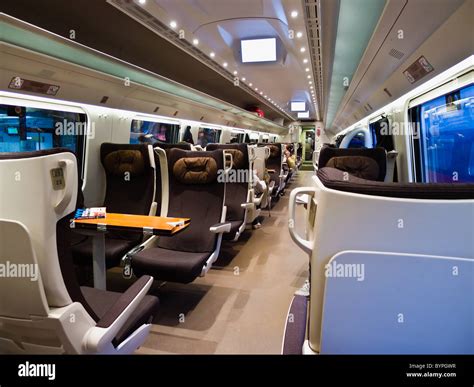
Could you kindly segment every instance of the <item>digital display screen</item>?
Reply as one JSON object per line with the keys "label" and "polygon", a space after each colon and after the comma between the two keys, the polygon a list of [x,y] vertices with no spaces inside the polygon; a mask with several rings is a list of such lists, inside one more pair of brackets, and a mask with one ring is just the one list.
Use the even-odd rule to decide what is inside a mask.
{"label": "digital display screen", "polygon": [[10,135],[17,135],[19,134],[18,129],[19,128],[12,127],[8,127],[7,129],[7,133]]}
{"label": "digital display screen", "polygon": [[294,112],[305,112],[306,110],[306,104],[305,102],[297,101],[292,101],[291,104],[291,111]]}
{"label": "digital display screen", "polygon": [[241,40],[241,46],[242,62],[245,63],[270,62],[273,62],[277,60],[276,45],[276,38],[268,38],[264,39]]}
{"label": "digital display screen", "polygon": [[298,113],[298,118],[309,118],[309,111],[306,112]]}

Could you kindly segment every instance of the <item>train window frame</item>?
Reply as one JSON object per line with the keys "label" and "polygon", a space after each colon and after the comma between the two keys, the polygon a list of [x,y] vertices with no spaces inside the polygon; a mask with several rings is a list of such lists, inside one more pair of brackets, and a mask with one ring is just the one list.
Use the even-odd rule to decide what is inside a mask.
{"label": "train window frame", "polygon": [[[395,150],[395,142],[393,137],[392,128],[392,120],[390,114],[383,113],[368,122],[368,127],[372,140],[372,148],[380,147],[384,148],[387,152]],[[386,121],[388,125],[388,134],[384,135],[376,132],[377,128],[376,126],[382,121]],[[385,137],[385,139],[379,138],[379,135]]]}
{"label": "train window frame", "polygon": [[[34,151],[59,148],[66,148],[71,150],[75,154],[79,168],[80,176],[81,180],[84,180],[87,143],[86,139],[89,133],[94,134],[90,128],[90,118],[86,111],[79,107],[67,105],[32,101],[20,99],[0,99],[0,109],[6,107],[7,115],[9,107],[18,114],[18,129],[16,133],[8,133],[7,136],[24,136],[27,138],[18,142],[29,141],[28,137],[28,133],[38,133],[38,144],[46,143],[40,133],[51,134],[51,146],[46,145],[46,147],[37,149],[28,149],[10,150],[6,151],[16,153],[28,151]],[[36,121],[41,120],[45,121],[53,119],[47,115],[54,115],[58,116],[62,113],[62,119],[53,121],[52,127],[47,130],[51,130],[51,132],[45,130],[44,128],[30,128],[36,131],[28,131],[28,116],[29,110],[42,111],[49,112],[42,118],[37,116]],[[56,132],[61,128],[56,125],[59,123],[66,123],[66,127],[62,128],[67,132],[71,130],[69,126],[69,122],[74,122],[74,135],[66,135],[74,138],[72,147],[66,144],[54,145],[61,135]],[[72,121],[66,117],[71,114],[76,114],[81,119]],[[3,133],[1,133],[2,128],[0,126],[0,142],[3,143]],[[22,134],[21,124],[20,120],[24,118],[23,126],[25,126]],[[35,120],[34,115],[30,120]]]}
{"label": "train window frame", "polygon": [[[172,144],[179,142],[181,126],[180,122],[176,121],[172,121],[148,118],[148,117],[135,116],[131,119],[130,123],[130,127],[129,144],[139,144],[146,143],[157,144],[161,143]],[[158,125],[163,126],[163,125],[167,126],[165,134],[165,141],[159,138],[154,135],[150,136],[150,133],[142,131],[142,127],[140,127],[140,131],[138,132],[134,130],[134,126],[136,122],[141,122],[143,127],[143,124],[152,124],[153,126]],[[139,135],[138,137],[134,138],[133,137],[134,134]],[[168,130],[171,130],[169,134],[168,136]]]}
{"label": "train window frame", "polygon": [[[411,144],[413,159],[413,163],[412,167],[415,181],[424,183],[443,181],[443,176],[442,172],[447,172],[439,170],[440,163],[433,164],[432,179],[427,174],[428,164],[436,162],[433,160],[426,160],[428,154],[424,141],[426,137],[425,129],[422,122],[423,107],[444,98],[447,103],[438,106],[446,109],[449,104],[447,98],[452,95],[459,94],[459,99],[462,90],[469,88],[474,88],[474,82],[459,82],[459,78],[455,78],[420,96],[411,100],[407,105],[407,115],[411,130]],[[467,172],[471,180],[459,180],[462,182],[474,182],[474,175],[469,172],[470,166],[468,161]],[[471,161],[473,157],[474,145],[470,149],[470,154],[466,156]],[[464,81],[467,75],[472,74],[472,70],[463,75]],[[457,177],[460,171],[453,169],[452,173],[456,172]],[[460,181],[456,178],[450,181]],[[455,105],[453,101],[452,105]],[[452,165],[454,161],[450,163]]]}
{"label": "train window frame", "polygon": [[[222,128],[218,128],[209,126],[199,126],[198,130],[197,135],[196,145],[200,145],[204,148],[209,144],[219,144],[222,136],[222,132],[223,132]],[[214,138],[214,141],[207,141],[207,143],[203,145],[200,142],[200,137],[201,133],[205,133],[206,130],[211,130],[215,133],[217,133],[217,138]]]}

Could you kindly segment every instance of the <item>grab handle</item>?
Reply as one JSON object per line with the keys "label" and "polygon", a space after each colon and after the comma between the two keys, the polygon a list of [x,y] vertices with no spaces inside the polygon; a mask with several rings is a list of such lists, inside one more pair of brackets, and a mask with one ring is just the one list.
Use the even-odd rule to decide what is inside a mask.
{"label": "grab handle", "polygon": [[299,235],[296,231],[296,224],[295,215],[296,201],[297,195],[303,194],[307,194],[313,197],[316,191],[316,189],[312,187],[301,187],[292,190],[290,194],[289,203],[289,219],[288,226],[290,235],[293,241],[304,251],[310,255],[312,254],[313,246],[313,241],[305,239]]}

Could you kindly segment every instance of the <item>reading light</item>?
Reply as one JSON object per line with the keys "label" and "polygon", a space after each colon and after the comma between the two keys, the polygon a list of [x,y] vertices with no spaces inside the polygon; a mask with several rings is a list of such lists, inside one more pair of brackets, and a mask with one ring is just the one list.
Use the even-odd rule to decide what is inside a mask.
{"label": "reading light", "polygon": [[296,18],[298,16],[298,12],[295,10],[291,12],[291,16],[292,18]]}
{"label": "reading light", "polygon": [[211,58],[214,58],[215,57],[215,53],[213,52],[211,52],[210,55]]}

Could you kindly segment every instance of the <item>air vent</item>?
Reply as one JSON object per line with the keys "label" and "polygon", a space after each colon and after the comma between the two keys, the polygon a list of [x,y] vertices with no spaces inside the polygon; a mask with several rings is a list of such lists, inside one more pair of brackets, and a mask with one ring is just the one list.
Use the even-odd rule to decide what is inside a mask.
{"label": "air vent", "polygon": [[390,97],[392,97],[392,95],[388,89],[386,88],[385,87],[383,91]]}
{"label": "air vent", "polygon": [[178,111],[174,111],[176,112],[172,115],[176,117],[178,115]]}
{"label": "air vent", "polygon": [[393,48],[392,48],[389,53],[389,55],[393,57],[398,60],[400,60],[404,55],[404,53]]}
{"label": "air vent", "polygon": [[204,120],[204,116],[201,116],[200,121],[203,121]]}
{"label": "air vent", "polygon": [[154,110],[153,112],[155,113],[159,111],[160,107],[158,105]]}
{"label": "air vent", "polygon": [[373,107],[368,103],[367,102],[367,107],[371,110],[373,110]]}
{"label": "air vent", "polygon": [[102,104],[106,104],[109,98],[108,96],[103,96],[100,102]]}

